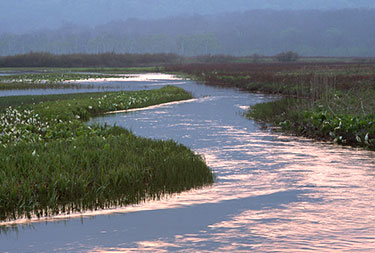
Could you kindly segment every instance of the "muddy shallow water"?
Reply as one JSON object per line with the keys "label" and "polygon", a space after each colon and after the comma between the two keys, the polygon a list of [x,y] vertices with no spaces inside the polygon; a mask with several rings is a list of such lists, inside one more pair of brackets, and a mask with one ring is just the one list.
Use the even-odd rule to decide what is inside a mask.
{"label": "muddy shallow water", "polygon": [[314,250],[319,251],[375,251],[375,153],[367,151],[321,143],[262,130],[258,124],[244,118],[242,114],[248,105],[270,100],[268,96],[250,94],[231,89],[211,88],[191,81],[169,80],[155,82],[150,80],[132,84],[152,88],[173,83],[192,92],[197,100],[128,113],[120,113],[97,118],[90,122],[114,124],[131,129],[137,135],[153,138],[173,139],[191,148],[204,156],[208,164],[216,173],[217,181],[213,186],[176,195],[157,201],[152,201],[138,205],[100,212],[95,216],[84,216],[80,218],[60,219],[19,225],[4,230],[0,235],[0,252],[63,252],[70,251],[77,252],[168,251],[274,251],[297,252]]}

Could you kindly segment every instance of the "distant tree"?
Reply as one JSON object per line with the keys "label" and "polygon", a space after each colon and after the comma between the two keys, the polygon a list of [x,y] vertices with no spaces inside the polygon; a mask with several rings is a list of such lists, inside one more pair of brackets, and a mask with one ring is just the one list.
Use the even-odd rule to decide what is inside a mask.
{"label": "distant tree", "polygon": [[298,53],[291,51],[287,51],[289,52],[283,52],[276,55],[275,57],[278,61],[283,62],[294,62],[298,60],[299,58],[300,57]]}
{"label": "distant tree", "polygon": [[[72,54],[76,53],[95,54],[108,52],[125,53],[173,53],[185,56],[210,55],[220,54],[224,55],[247,56],[253,53],[264,54],[268,56],[291,50],[306,56],[344,56],[375,57],[375,28],[375,9],[348,9],[344,10],[319,11],[315,10],[292,11],[258,10],[230,13],[214,16],[177,16],[161,19],[128,19],[124,21],[118,21],[94,27],[66,25],[56,30],[38,30],[28,33],[0,33],[0,56],[4,56],[27,53],[31,50],[35,52],[49,52],[55,54]],[[159,0],[163,1],[183,1],[188,5],[194,2],[212,2],[217,0],[190,0]],[[115,0],[110,2],[132,2],[136,3],[144,1],[128,0]],[[19,1],[0,0],[0,18],[2,9],[2,3],[8,1],[14,3]],[[47,2],[66,1],[75,5],[75,0],[56,0]],[[82,0],[78,3],[84,2],[89,6],[91,2],[99,0]],[[244,4],[250,1],[262,2],[258,0],[241,0]],[[1,19],[0,31],[6,26]],[[253,57],[254,61],[258,61],[258,57]],[[322,2],[325,0],[308,0]],[[295,59],[286,57],[287,61]],[[109,1],[100,0],[104,3]],[[35,0],[34,2],[46,0]],[[350,0],[359,2],[361,0]],[[154,2],[150,0],[145,2]]]}
{"label": "distant tree", "polygon": [[256,53],[255,53],[250,56],[253,63],[257,63],[261,61],[261,59],[263,56]]}

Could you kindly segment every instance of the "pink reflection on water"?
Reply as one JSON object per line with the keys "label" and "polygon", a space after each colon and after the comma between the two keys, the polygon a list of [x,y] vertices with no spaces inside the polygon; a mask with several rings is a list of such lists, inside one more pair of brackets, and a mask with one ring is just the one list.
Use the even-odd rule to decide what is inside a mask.
{"label": "pink reflection on water", "polygon": [[181,78],[179,78],[173,75],[160,73],[147,73],[143,74],[120,74],[116,75],[119,77],[99,78],[93,78],[77,80],[69,80],[64,82],[67,83],[84,83],[91,82],[89,83],[102,82],[153,82],[160,80],[166,81],[167,80],[181,80]]}
{"label": "pink reflection on water", "polygon": [[[136,247],[120,247],[118,251],[160,251],[165,250],[182,251],[198,249],[202,252],[209,252],[214,248],[218,252],[249,251],[262,252],[266,251],[285,252],[339,252],[346,251],[375,252],[375,185],[374,152],[335,146],[323,143],[316,143],[291,137],[286,137],[270,134],[269,142],[277,142],[277,145],[259,141],[255,135],[264,135],[268,133],[255,132],[253,136],[229,127],[224,127],[226,131],[233,133],[234,138],[242,138],[242,144],[235,146],[223,146],[214,150],[200,150],[209,165],[221,174],[220,181],[211,188],[197,190],[179,195],[157,203],[151,202],[140,206],[152,208],[174,208],[178,206],[245,198],[251,196],[260,196],[285,190],[296,189],[305,190],[299,201],[289,203],[277,208],[266,208],[259,210],[244,210],[222,221],[208,226],[206,230],[193,234],[181,234],[171,238],[159,238],[158,240],[138,242]],[[223,153],[228,152],[228,150],[262,158],[257,160],[236,159],[228,160]],[[94,252],[102,252],[107,249],[98,249]],[[225,171],[231,171],[227,176]],[[211,250],[205,251],[205,246]]]}

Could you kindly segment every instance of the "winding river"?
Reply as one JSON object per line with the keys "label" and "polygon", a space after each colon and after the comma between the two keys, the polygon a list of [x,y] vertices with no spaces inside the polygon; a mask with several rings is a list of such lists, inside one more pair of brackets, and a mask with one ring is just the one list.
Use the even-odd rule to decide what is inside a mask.
{"label": "winding river", "polygon": [[[211,87],[162,75],[150,79],[144,78],[133,82],[130,89],[147,88],[157,88],[164,85],[172,84],[190,91],[198,99],[171,105],[157,106],[134,112],[114,114],[92,119],[90,123],[100,123],[115,124],[132,130],[136,135],[153,138],[171,139],[188,146],[205,157],[207,163],[215,172],[218,180],[213,186],[173,195],[159,201],[152,201],[132,206],[64,218],[58,217],[43,221],[27,223],[20,222],[10,227],[3,227],[0,237],[0,252],[76,252],[173,251],[207,252],[216,251],[263,252],[346,251],[375,252],[375,152],[338,146],[280,134],[268,130],[241,115],[248,106],[273,99],[269,96],[246,93],[237,90]],[[127,81],[122,81],[125,88],[129,89]]]}

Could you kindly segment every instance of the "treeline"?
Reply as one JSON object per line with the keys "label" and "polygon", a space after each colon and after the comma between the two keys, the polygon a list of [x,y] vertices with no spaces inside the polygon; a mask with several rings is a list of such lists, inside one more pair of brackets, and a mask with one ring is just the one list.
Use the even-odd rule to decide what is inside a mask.
{"label": "treeline", "polygon": [[125,21],[117,21],[91,28],[72,25],[68,25],[56,30],[48,30],[24,34],[0,34],[0,56],[23,54],[30,52],[47,52],[57,54],[100,54],[108,52],[114,52],[118,54],[153,54],[166,53],[188,56],[219,54],[241,56],[256,54],[271,56],[283,52],[292,51],[305,56],[359,56],[364,57],[375,56],[375,29],[375,9],[346,9],[325,11],[314,10],[296,11],[257,10],[212,16],[179,16],[154,20],[129,19]]}
{"label": "treeline", "polygon": [[112,53],[94,54],[73,54],[59,55],[48,53],[37,53],[32,52],[25,54],[12,56],[0,57],[0,67],[125,67],[148,66],[161,65],[166,64],[179,63],[181,59],[178,55],[172,54],[116,54]]}
{"label": "treeline", "polygon": [[[227,55],[203,55],[188,57],[175,54],[166,54],[162,53],[158,54],[119,54],[113,53],[91,54],[61,54],[61,55],[42,52],[29,52],[31,53],[0,57],[0,68],[3,67],[136,67],[159,66],[169,66],[193,63],[209,64],[218,63],[229,63],[242,62],[279,61],[277,55],[273,57],[267,57],[258,55],[254,55],[245,57],[238,57]],[[357,59],[351,59],[351,61],[355,61]]]}
{"label": "treeline", "polygon": [[[268,64],[289,63],[285,66],[291,66],[305,64],[313,64],[317,62],[334,63],[375,63],[375,58],[367,57],[303,57],[294,52],[282,52],[273,56],[266,56],[255,54],[248,56],[214,55],[182,56],[175,54],[118,54],[114,53],[90,54],[54,54],[43,52],[33,52],[17,55],[0,57],[0,68],[15,67],[79,67],[135,67],[164,67],[168,71],[179,71],[188,66],[200,66],[199,68],[205,69],[213,67],[224,66],[226,70],[233,68],[236,71],[243,68],[245,72],[249,65],[262,68],[263,64]],[[220,71],[220,69],[212,69],[212,71]]]}

